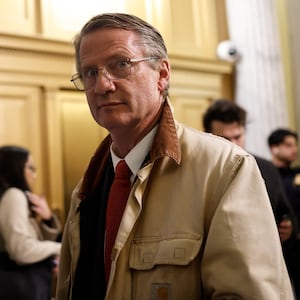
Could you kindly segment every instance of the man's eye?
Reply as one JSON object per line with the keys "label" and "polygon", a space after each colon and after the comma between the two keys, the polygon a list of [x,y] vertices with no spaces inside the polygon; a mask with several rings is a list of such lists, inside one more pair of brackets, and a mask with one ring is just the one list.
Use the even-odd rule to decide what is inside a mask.
{"label": "man's eye", "polygon": [[121,59],[123,60],[119,60],[109,64],[108,67],[108,69],[112,70],[125,69],[129,67],[130,66],[130,62],[127,60]]}
{"label": "man's eye", "polygon": [[98,69],[89,69],[84,72],[84,77],[89,78],[97,77],[98,73]]}

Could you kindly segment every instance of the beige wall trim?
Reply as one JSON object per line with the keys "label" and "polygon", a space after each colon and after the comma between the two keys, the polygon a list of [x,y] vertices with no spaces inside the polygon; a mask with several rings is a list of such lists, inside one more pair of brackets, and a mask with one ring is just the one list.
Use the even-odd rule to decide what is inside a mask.
{"label": "beige wall trim", "polygon": [[210,73],[218,73],[231,74],[233,70],[233,65],[230,63],[224,61],[209,59],[194,58],[194,59],[188,56],[178,56],[170,54],[169,56],[171,64],[171,67],[176,70],[176,69],[195,70],[193,71],[199,70]]}
{"label": "beige wall trim", "polygon": [[286,103],[288,111],[289,119],[289,124],[291,128],[296,129],[296,125],[295,104],[295,98],[293,82],[292,74],[293,74],[292,68],[291,53],[291,47],[289,27],[288,12],[288,5],[286,1],[280,0],[275,1],[277,11],[278,19],[278,28],[280,36],[281,51],[282,55],[285,80]]}
{"label": "beige wall trim", "polygon": [[[0,82],[6,83],[10,82],[29,85],[37,85],[52,88],[56,88],[74,89],[69,79],[75,71],[73,46],[70,43],[58,41],[6,34],[0,34],[1,45],[0,48],[0,58],[1,62],[0,69]],[[179,71],[191,71],[196,72],[229,75],[232,73],[233,65],[229,63],[212,59],[206,59],[187,56],[169,54],[171,65],[174,72]]]}
{"label": "beige wall trim", "polygon": [[73,55],[74,52],[72,44],[72,41],[68,42],[63,41],[46,39],[32,36],[28,36],[11,34],[0,33],[0,42],[1,40],[0,48],[18,50],[16,49],[21,49],[25,51],[29,51],[47,53],[58,53],[68,55]]}

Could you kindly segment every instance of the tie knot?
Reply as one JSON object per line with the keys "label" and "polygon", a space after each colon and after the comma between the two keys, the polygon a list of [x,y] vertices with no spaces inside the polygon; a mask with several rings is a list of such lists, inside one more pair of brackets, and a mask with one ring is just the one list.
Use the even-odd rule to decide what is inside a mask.
{"label": "tie knot", "polygon": [[120,160],[116,167],[116,169],[115,178],[124,179],[129,179],[131,176],[131,171],[127,164],[126,164],[125,160]]}

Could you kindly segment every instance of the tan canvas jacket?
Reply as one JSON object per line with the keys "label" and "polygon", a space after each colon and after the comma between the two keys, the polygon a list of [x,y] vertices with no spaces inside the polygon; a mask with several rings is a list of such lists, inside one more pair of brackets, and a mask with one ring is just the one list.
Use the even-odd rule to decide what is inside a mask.
{"label": "tan canvas jacket", "polygon": [[[188,128],[174,121],[169,105],[166,105],[151,152],[151,161],[139,171],[128,201],[116,240],[106,300],[153,300],[157,299],[174,300],[228,299],[287,300],[293,299],[290,283],[283,258],[277,229],[263,180],[253,157],[235,145],[223,139]],[[79,186],[73,193],[70,211],[64,233],[58,284],[57,300],[71,299],[71,288],[80,251],[79,230],[80,215],[76,212],[79,204],[78,193]],[[109,146],[106,140],[102,146],[108,154]]]}

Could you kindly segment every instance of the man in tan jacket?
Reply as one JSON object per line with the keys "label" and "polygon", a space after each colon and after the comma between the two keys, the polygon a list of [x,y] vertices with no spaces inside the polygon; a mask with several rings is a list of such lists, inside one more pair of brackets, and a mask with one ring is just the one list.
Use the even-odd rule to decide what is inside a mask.
{"label": "man in tan jacket", "polygon": [[[282,255],[278,233],[265,187],[254,158],[233,144],[217,137],[188,128],[174,120],[168,97],[170,66],[164,41],[158,31],[149,24],[134,16],[116,13],[95,16],[83,28],[75,41],[77,73],[71,78],[77,88],[85,91],[92,116],[99,125],[107,129],[110,134],[98,147],[80,183],[73,193],[71,205],[64,232],[57,295],[57,300],[102,300],[149,300],[162,299],[169,300],[230,299],[289,300],[293,299],[290,283]],[[125,160],[131,171],[131,189],[111,254],[108,282],[105,276],[106,241],[108,233],[106,226],[107,204],[115,167],[120,160]]]}

